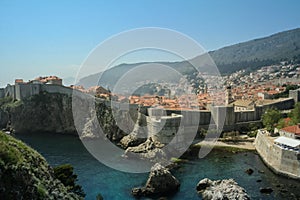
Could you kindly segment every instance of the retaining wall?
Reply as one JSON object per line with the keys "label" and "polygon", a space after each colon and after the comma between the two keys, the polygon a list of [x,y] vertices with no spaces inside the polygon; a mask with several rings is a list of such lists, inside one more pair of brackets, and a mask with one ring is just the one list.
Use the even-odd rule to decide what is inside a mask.
{"label": "retaining wall", "polygon": [[274,144],[274,142],[270,139],[268,139],[266,135],[261,133],[259,131],[255,140],[255,146],[257,151],[262,159],[275,173],[287,176],[295,179],[299,179],[300,181],[300,158],[299,153],[295,152],[296,151],[285,150]]}

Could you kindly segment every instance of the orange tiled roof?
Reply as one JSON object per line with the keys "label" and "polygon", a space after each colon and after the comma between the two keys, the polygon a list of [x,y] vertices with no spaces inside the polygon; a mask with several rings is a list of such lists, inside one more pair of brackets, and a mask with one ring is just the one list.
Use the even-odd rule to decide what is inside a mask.
{"label": "orange tiled roof", "polygon": [[298,124],[299,125],[289,126],[282,129],[281,130],[291,133],[293,133],[297,135],[300,135],[300,125]]}

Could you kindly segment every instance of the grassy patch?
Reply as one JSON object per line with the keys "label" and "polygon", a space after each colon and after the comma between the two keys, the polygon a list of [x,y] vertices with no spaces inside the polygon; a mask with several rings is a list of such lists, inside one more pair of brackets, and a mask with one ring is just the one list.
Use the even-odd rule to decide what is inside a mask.
{"label": "grassy patch", "polygon": [[0,131],[0,159],[1,165],[3,165],[7,163],[14,164],[16,164],[23,161],[23,157],[21,152],[16,148],[14,148],[15,145],[19,145],[15,142],[17,141],[11,140],[14,139],[10,136]]}
{"label": "grassy patch", "polygon": [[176,163],[185,163],[189,161],[187,159],[183,159],[172,157],[171,160],[171,162]]}

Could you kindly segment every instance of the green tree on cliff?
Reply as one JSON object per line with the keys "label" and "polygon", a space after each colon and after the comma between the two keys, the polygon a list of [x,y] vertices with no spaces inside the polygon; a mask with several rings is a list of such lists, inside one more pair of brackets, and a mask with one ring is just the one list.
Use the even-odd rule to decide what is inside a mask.
{"label": "green tree on cliff", "polygon": [[297,103],[295,106],[295,107],[290,114],[291,115],[289,115],[292,120],[293,124],[295,124],[300,123],[300,103]]}
{"label": "green tree on cliff", "polygon": [[276,109],[267,109],[265,113],[263,114],[262,119],[263,124],[268,131],[273,131],[275,126],[279,121],[281,119],[281,115],[280,111],[279,111]]}
{"label": "green tree on cliff", "polygon": [[74,172],[74,167],[69,164],[64,164],[53,168],[54,172],[54,176],[58,179],[63,183],[63,185],[67,187],[69,192],[72,192],[82,197],[85,197],[85,194],[81,186],[77,184],[76,183],[77,179],[77,175]]}

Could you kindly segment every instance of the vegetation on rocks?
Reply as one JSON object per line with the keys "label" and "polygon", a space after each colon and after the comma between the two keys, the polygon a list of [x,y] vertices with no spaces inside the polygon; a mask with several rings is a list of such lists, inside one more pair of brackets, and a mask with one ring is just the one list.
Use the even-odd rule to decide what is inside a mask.
{"label": "vegetation on rocks", "polygon": [[0,199],[71,199],[81,199],[83,198],[74,193],[69,191],[67,187],[59,180],[54,177],[53,170],[42,156],[37,152],[22,142],[0,131]]}
{"label": "vegetation on rocks", "polygon": [[74,167],[69,164],[65,164],[53,168],[54,170],[54,177],[58,179],[67,187],[69,192],[72,192],[80,196],[85,197],[85,194],[81,186],[77,184],[76,183],[77,179],[77,175],[75,174],[74,173]]}

